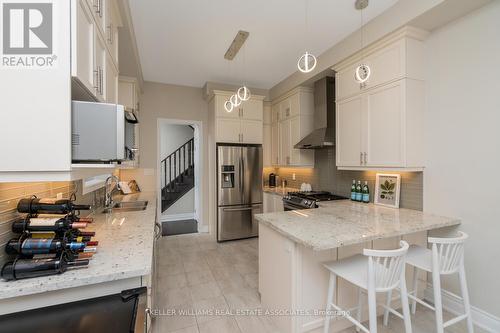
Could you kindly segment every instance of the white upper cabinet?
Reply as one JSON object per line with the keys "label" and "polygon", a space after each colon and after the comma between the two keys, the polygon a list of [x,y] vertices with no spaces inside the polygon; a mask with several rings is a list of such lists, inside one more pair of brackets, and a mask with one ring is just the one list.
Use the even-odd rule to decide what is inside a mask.
{"label": "white upper cabinet", "polygon": [[[110,100],[105,94],[108,87],[107,78],[116,76],[118,67],[118,27],[122,23],[114,0],[71,0],[71,73],[75,87],[79,90],[73,92],[74,97],[77,92],[78,100],[82,98],[104,102]],[[111,91],[111,99],[116,98]],[[107,73],[108,67],[113,73]]]}
{"label": "white upper cabinet", "polygon": [[271,105],[267,102],[264,103],[263,120],[263,166],[272,166],[272,110]]}
{"label": "white upper cabinet", "polygon": [[122,25],[121,22],[120,17],[118,13],[118,9],[115,1],[107,0],[105,3],[105,18],[106,27],[104,36],[105,36],[107,46],[110,53],[113,61],[118,68],[118,51],[119,53],[118,44],[118,27]]}
{"label": "white upper cabinet", "polygon": [[348,73],[353,73],[354,66],[337,67],[336,82],[337,91],[336,114],[336,164],[341,169],[386,169],[423,170],[424,160],[422,144],[423,136],[423,116],[425,105],[425,86],[422,78],[423,46],[421,39],[427,36],[424,32],[410,28],[404,28],[373,46],[375,50],[367,56],[365,62],[371,66],[372,75],[366,85],[356,87],[353,75],[348,79]]}
{"label": "white upper cabinet", "polygon": [[95,54],[94,73],[96,77],[95,94],[98,100],[102,102],[106,101],[106,91],[105,93],[106,85],[106,81],[105,83],[106,75],[105,71],[106,67],[106,59],[107,55],[106,46],[105,42],[99,33],[98,34],[96,30],[95,37],[96,35],[94,48]]}
{"label": "white upper cabinet", "polygon": [[251,99],[242,103],[241,105],[235,108],[231,112],[227,112],[224,107],[224,103],[228,100],[231,95],[229,92],[218,91],[214,91],[214,96],[213,111],[215,115],[215,142],[233,143],[263,144],[264,139],[263,112],[263,96],[259,96],[253,95]]}
{"label": "white upper cabinet", "polygon": [[140,103],[139,98],[139,87],[136,78],[132,77],[120,76],[118,85],[119,97],[119,104],[124,105],[125,108],[138,112]]}
{"label": "white upper cabinet", "polygon": [[[371,47],[355,55],[340,63],[333,68],[336,72],[336,100],[339,101],[363,92],[363,91],[380,86],[402,78],[410,78],[423,80],[424,72],[423,68],[424,64],[422,40],[427,36],[427,32],[407,27],[393,34]],[[358,83],[354,78],[354,74],[356,67],[361,63],[365,63],[370,66],[371,72],[370,78],[363,84]]]}
{"label": "white upper cabinet", "polygon": [[279,151],[280,147],[279,128],[279,116],[280,108],[279,104],[275,104],[277,105],[272,106],[271,111],[271,165],[279,165]]}
{"label": "white upper cabinet", "polygon": [[72,24],[75,28],[71,30],[72,34],[71,38],[72,50],[72,61],[71,66],[72,72],[72,76],[78,80],[80,84],[84,86],[88,91],[95,92],[95,86],[97,77],[94,73],[94,34],[95,34],[93,17],[85,0],[73,0],[71,8],[72,12]]}
{"label": "white upper cabinet", "polygon": [[107,8],[106,3],[106,2],[110,0],[87,0],[88,3],[90,7],[96,23],[96,27],[101,32],[99,33],[104,34],[105,28],[105,24],[106,14],[105,12]]}
{"label": "white upper cabinet", "polygon": [[112,59],[109,53],[106,58],[106,89],[105,87],[106,95],[106,102],[115,104],[118,103],[118,72]]}
{"label": "white upper cabinet", "polygon": [[336,115],[336,127],[337,139],[336,152],[337,166],[362,166],[362,110],[362,96],[356,96],[349,99],[337,102]]}
{"label": "white upper cabinet", "polygon": [[294,148],[294,145],[313,131],[314,127],[313,122],[313,113],[314,105],[313,92],[310,88],[300,87],[293,90],[284,96],[273,102],[271,133],[272,143],[271,156],[272,164],[278,166],[314,166],[314,150],[303,150]]}

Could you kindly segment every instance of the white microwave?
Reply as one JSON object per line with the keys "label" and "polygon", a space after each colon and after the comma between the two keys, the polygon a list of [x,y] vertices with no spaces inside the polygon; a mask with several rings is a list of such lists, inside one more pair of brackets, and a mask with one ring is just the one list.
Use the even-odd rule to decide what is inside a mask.
{"label": "white microwave", "polygon": [[131,111],[126,111],[123,105],[104,103],[77,101],[72,101],[72,159],[74,163],[83,162],[118,162],[133,158],[134,147],[135,127],[138,122],[136,115]]}

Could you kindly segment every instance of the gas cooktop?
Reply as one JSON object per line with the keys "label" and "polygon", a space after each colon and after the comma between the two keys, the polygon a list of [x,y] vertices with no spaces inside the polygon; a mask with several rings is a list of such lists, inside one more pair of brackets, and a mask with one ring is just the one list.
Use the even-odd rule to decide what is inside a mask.
{"label": "gas cooktop", "polygon": [[335,195],[329,192],[323,191],[309,191],[307,192],[289,192],[287,195],[283,197],[283,201],[285,210],[303,209],[318,208],[316,203],[322,201],[341,200],[348,199],[341,196]]}

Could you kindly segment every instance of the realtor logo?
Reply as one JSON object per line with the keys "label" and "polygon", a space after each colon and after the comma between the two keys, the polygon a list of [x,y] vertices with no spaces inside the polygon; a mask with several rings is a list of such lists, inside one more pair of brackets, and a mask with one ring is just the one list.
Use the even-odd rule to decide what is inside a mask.
{"label": "realtor logo", "polygon": [[3,54],[52,54],[52,31],[53,27],[52,22],[52,3],[3,3]]}
{"label": "realtor logo", "polygon": [[46,2],[28,3],[15,1],[2,1],[2,51],[1,68],[48,68],[53,67],[57,56],[53,54],[54,50],[53,40],[54,36],[53,15],[54,4],[50,2]]}

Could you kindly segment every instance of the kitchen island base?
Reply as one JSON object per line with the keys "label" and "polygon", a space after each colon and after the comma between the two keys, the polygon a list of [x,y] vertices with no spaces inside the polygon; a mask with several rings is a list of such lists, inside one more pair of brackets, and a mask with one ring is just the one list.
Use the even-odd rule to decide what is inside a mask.
{"label": "kitchen island base", "polygon": [[[364,248],[383,249],[393,249],[399,247],[399,240],[403,239],[412,244],[425,245],[427,241],[427,232],[419,232],[401,236],[375,240],[328,250],[318,251],[306,247],[291,240],[274,230],[261,224],[259,232],[259,289],[263,311],[270,311],[273,316],[273,321],[282,332],[307,332],[323,326],[328,285],[329,273],[323,266],[323,262],[342,259],[361,253]],[[343,279],[337,278],[336,303],[344,309],[348,310],[357,306],[358,289]],[[331,332],[338,332],[354,325],[347,320],[339,316],[332,319]],[[419,293],[421,298],[426,285],[426,273],[419,273]],[[406,267],[406,274],[407,284],[411,287],[412,268]],[[362,321],[368,320],[366,296],[363,305]],[[377,297],[377,302],[385,302],[385,295],[378,292]],[[399,308],[397,292],[394,296],[393,308]],[[383,314],[383,309],[379,308],[378,315]]]}

